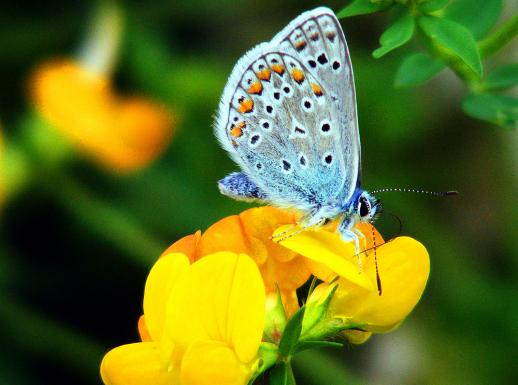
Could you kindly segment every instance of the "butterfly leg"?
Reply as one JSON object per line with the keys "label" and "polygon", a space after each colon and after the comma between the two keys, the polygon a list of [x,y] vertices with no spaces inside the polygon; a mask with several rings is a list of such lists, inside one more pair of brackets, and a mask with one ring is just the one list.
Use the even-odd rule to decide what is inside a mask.
{"label": "butterfly leg", "polygon": [[354,242],[355,244],[356,252],[360,273],[362,272],[362,266],[360,248],[360,238],[353,228],[354,224],[352,217],[346,215],[342,220],[339,226],[338,231],[342,238],[346,242]]}
{"label": "butterfly leg", "polygon": [[235,172],[228,175],[218,182],[219,189],[222,194],[238,200],[242,200],[247,201],[259,199],[266,199],[267,195],[253,182],[249,179],[247,175],[241,172]]}
{"label": "butterfly leg", "polygon": [[[292,237],[306,230],[311,227],[317,228],[324,224],[327,218],[311,217],[307,220],[301,219],[298,224],[292,226],[286,230],[273,236],[272,239],[276,242],[280,242]],[[291,232],[297,225],[301,227],[295,231]]]}

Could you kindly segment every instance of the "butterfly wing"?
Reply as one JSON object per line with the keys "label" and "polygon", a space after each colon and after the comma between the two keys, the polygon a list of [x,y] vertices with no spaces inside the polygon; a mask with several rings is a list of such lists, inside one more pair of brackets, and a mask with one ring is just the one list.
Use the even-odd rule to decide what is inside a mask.
{"label": "butterfly wing", "polygon": [[332,11],[326,8],[318,8],[301,15],[292,22],[269,43],[263,43],[252,50],[239,60],[232,73],[221,100],[216,125],[216,135],[223,146],[251,181],[261,190],[265,192],[266,199],[276,205],[295,207],[307,211],[313,207],[347,202],[355,191],[359,172],[360,148],[356,117],[356,105],[352,69],[344,36],[339,24]]}

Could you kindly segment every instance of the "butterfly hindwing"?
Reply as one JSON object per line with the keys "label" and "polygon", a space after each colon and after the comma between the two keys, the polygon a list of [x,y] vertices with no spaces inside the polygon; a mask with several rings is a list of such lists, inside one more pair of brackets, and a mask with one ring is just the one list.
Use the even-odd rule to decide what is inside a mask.
{"label": "butterfly hindwing", "polygon": [[[324,204],[332,200],[348,199],[356,182],[359,164],[359,143],[356,125],[356,110],[350,65],[342,65],[342,70],[333,70],[333,61],[348,63],[347,48],[339,25],[331,10],[320,8],[300,16],[273,39],[271,43],[263,43],[245,55],[237,64],[233,71],[220,104],[216,130],[219,140],[246,175],[265,195],[260,197],[280,206],[292,206],[307,210],[312,206]],[[328,62],[321,64],[318,58],[323,54]],[[312,57],[318,64],[313,68]],[[318,33],[317,41],[311,33]],[[330,35],[335,34],[331,42]]]}

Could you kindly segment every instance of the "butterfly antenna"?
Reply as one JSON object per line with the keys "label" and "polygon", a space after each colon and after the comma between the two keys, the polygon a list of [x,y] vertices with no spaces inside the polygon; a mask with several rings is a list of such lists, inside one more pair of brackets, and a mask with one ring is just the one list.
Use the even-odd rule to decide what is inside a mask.
{"label": "butterfly antenna", "polygon": [[374,252],[374,257],[376,276],[376,278],[378,293],[380,297],[382,294],[382,288],[381,281],[378,268],[376,246],[376,240],[374,227],[371,222],[371,230],[373,239],[374,247],[373,246]]}
{"label": "butterfly antenna", "polygon": [[387,214],[391,216],[397,220],[399,225],[399,229],[396,236],[398,236],[402,234],[403,229],[403,225],[401,219],[396,215],[390,212],[386,211],[383,211]]}
{"label": "butterfly antenna", "polygon": [[443,196],[458,195],[459,193],[460,192],[454,190],[450,191],[444,191],[440,192],[434,191],[421,190],[409,188],[382,188],[384,189],[380,189],[376,190],[370,192],[373,194],[387,192],[406,192],[419,193],[428,195],[439,196]]}

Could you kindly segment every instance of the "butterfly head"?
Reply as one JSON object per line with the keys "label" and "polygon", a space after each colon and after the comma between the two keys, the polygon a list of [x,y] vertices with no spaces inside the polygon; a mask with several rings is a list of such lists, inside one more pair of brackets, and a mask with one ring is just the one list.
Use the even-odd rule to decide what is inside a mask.
{"label": "butterfly head", "polygon": [[362,191],[357,200],[355,208],[356,213],[360,218],[361,222],[374,222],[377,217],[381,212],[381,202],[372,195],[366,191]]}

